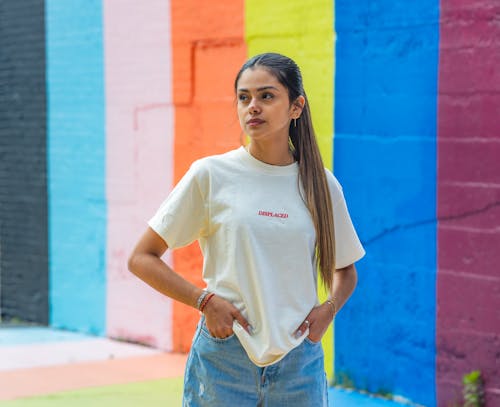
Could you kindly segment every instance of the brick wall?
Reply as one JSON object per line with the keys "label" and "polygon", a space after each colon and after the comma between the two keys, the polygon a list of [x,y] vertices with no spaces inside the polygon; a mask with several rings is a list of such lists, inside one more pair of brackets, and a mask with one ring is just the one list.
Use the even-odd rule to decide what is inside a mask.
{"label": "brick wall", "polygon": [[[234,106],[234,94],[232,86],[236,73],[246,57],[246,45],[243,37],[244,17],[242,0],[224,0],[213,3],[200,2],[196,0],[171,0],[172,29],[173,95],[175,108],[174,169],[174,182],[178,182],[195,159],[208,155],[224,152],[240,146],[240,131]],[[199,316],[196,310],[181,303],[173,302],[173,348],[177,351],[188,351]],[[202,259],[198,243],[191,245],[173,252],[174,269],[187,279],[200,286],[205,286],[201,279]]]}
{"label": "brick wall", "polygon": [[462,375],[477,369],[481,370],[486,383],[487,406],[500,405],[500,212],[500,70],[500,3],[496,1],[477,1],[441,0],[441,32],[439,90],[438,201],[438,269],[437,373],[438,405],[460,398]]}
{"label": "brick wall", "polygon": [[23,2],[5,1],[0,3],[0,192],[0,313],[3,320],[17,319],[45,324],[48,320],[48,263],[46,156],[46,123],[44,1],[28,0]]}
{"label": "brick wall", "polygon": [[48,169],[50,300],[50,322],[52,326],[98,334],[105,333],[106,255],[106,233],[105,164],[105,110],[103,62],[102,0],[45,0],[46,17],[47,97],[47,147]]}
{"label": "brick wall", "polygon": [[[317,0],[312,8],[300,1],[221,1],[210,5],[197,0],[151,0],[147,10],[133,1],[67,0],[0,2],[0,312],[3,319],[15,317],[66,328],[131,339],[167,349],[187,351],[198,315],[195,310],[162,298],[127,272],[126,257],[156,208],[195,158],[236,148],[241,142],[234,106],[232,80],[248,55],[271,50],[292,55],[302,67],[326,165],[333,164],[368,256],[357,265],[360,277],[357,291],[335,321],[335,344],[326,336],[327,371],[334,356],[336,381],[374,392],[388,391],[430,406],[444,404],[460,398],[462,375],[476,368],[484,373],[489,406],[500,404],[500,280],[498,273],[500,238],[500,70],[500,5],[497,0],[351,1]],[[201,258],[196,244],[167,258],[182,275],[200,285]]]}
{"label": "brick wall", "polygon": [[400,395],[427,406],[435,405],[435,309],[436,251],[436,124],[439,5],[436,0],[413,2],[336,0],[336,29],[337,33],[334,158],[335,173],[343,185],[353,220],[357,228],[368,255],[358,263],[359,283],[353,297],[337,317],[335,329],[335,374],[339,383],[374,392],[387,392]]}

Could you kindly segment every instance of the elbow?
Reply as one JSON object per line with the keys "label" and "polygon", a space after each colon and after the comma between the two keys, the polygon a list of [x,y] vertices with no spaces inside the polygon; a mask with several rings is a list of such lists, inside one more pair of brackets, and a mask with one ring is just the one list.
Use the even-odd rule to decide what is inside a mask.
{"label": "elbow", "polygon": [[156,259],[158,257],[151,253],[134,251],[128,259],[127,266],[129,271],[136,276],[142,280],[146,274],[147,276],[148,271],[151,267],[151,261]]}
{"label": "elbow", "polygon": [[356,288],[358,281],[358,274],[356,268],[354,264],[352,264],[349,271],[350,273],[352,289],[354,291],[355,287]]}
{"label": "elbow", "polygon": [[138,275],[138,264],[137,266],[139,256],[134,252],[129,256],[127,264],[128,269],[132,274],[137,275]]}
{"label": "elbow", "polygon": [[358,276],[356,268],[354,264],[345,267],[341,269],[337,269],[337,272],[340,272],[339,278],[341,276],[343,283],[350,287],[351,292],[354,291],[357,285],[358,281]]}
{"label": "elbow", "polygon": [[358,280],[358,276],[357,271],[354,265],[353,264],[350,271],[351,295],[354,292],[357,286]]}
{"label": "elbow", "polygon": [[356,268],[353,263],[352,267],[353,281],[355,286],[357,285],[358,279],[358,274]]}

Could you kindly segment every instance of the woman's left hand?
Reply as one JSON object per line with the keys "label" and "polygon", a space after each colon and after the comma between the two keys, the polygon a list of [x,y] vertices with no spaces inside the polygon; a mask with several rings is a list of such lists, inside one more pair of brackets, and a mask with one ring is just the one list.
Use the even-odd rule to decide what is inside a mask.
{"label": "woman's left hand", "polygon": [[306,318],[298,328],[295,333],[295,335],[297,338],[303,335],[303,334],[308,328],[309,330],[308,338],[314,342],[319,342],[328,328],[334,317],[333,312],[332,306],[328,303],[324,303],[316,307],[308,314]]}

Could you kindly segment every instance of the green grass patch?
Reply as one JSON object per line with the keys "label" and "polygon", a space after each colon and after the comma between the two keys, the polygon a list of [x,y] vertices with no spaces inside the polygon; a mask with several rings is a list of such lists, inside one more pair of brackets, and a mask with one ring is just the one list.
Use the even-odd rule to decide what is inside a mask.
{"label": "green grass patch", "polygon": [[182,401],[183,378],[172,378],[152,381],[89,388],[73,391],[62,392],[50,395],[26,398],[0,402],[2,407],[108,407],[121,406],[119,407],[180,406]]}

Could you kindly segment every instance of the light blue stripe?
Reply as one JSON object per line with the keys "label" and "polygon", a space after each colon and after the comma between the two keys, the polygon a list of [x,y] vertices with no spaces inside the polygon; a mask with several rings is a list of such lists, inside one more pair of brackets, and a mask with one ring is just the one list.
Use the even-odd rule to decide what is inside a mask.
{"label": "light blue stripe", "polygon": [[332,407],[402,407],[406,405],[394,401],[386,399],[375,397],[368,395],[346,390],[335,388],[329,388],[329,406]]}
{"label": "light blue stripe", "polygon": [[368,254],[358,265],[359,284],[352,299],[339,315],[335,325],[335,371],[337,380],[371,392],[387,392],[400,395],[427,406],[435,406],[435,384],[436,248],[436,124],[439,18],[439,4],[438,0],[402,1],[336,0],[336,27],[337,31],[334,160],[334,171],[342,184],[354,222]]}
{"label": "light blue stripe", "polygon": [[90,336],[74,332],[62,331],[53,329],[46,327],[10,327],[8,328],[0,328],[0,346],[12,346],[59,342],[65,342],[86,340],[93,338]]}
{"label": "light blue stripe", "polygon": [[105,263],[106,231],[105,172],[105,116],[102,7],[101,0],[46,0],[48,121],[48,172],[49,216],[50,322],[52,326],[96,334],[105,334],[106,281]]}

